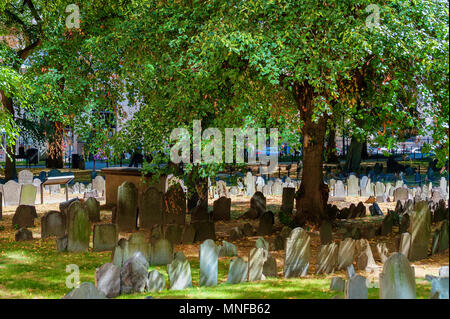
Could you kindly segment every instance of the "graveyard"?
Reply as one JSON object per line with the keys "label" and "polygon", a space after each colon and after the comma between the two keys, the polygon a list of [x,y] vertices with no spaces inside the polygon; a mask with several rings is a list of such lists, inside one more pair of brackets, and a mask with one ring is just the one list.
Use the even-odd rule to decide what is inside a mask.
{"label": "graveyard", "polygon": [[[249,174],[237,185],[228,186],[220,179],[209,188],[208,213],[214,216],[212,229],[196,226],[195,213],[191,211],[179,225],[169,218],[168,224],[159,229],[156,216],[139,216],[138,223],[124,219],[115,209],[121,209],[119,189],[117,206],[105,205],[105,182],[100,174],[84,187],[80,187],[87,173],[79,172],[69,190],[69,201],[66,205],[64,187],[51,191],[44,188],[46,202],[42,206],[38,195],[30,205],[11,205],[9,190],[3,185],[2,194],[7,205],[2,207],[1,232],[1,298],[61,298],[70,292],[66,285],[69,274],[66,270],[67,265],[78,265],[80,282],[101,285],[99,274],[104,266],[107,274],[114,266],[118,272],[134,251],[140,253],[146,263],[146,287],[132,286],[126,293],[120,278],[115,289],[107,282],[103,291],[108,298],[144,298],[150,295],[155,298],[272,299],[317,299],[346,298],[347,292],[345,284],[350,278],[349,271],[365,280],[367,298],[380,299],[380,275],[388,258],[398,252],[410,258],[413,245],[425,247],[411,264],[414,268],[414,298],[429,299],[433,289],[428,276],[438,277],[448,263],[448,205],[447,188],[442,177],[439,187],[434,187],[429,195],[431,207],[427,243],[422,245],[409,241],[406,248],[402,236],[416,233],[404,224],[403,206],[409,214],[418,208],[412,203],[412,189],[400,187],[394,192],[383,190],[382,196],[393,197],[391,201],[381,201],[376,184],[362,197],[365,186],[351,192],[352,174],[342,189],[331,188],[329,205],[347,216],[339,216],[331,225],[297,227],[307,244],[306,251],[291,252],[293,260],[304,260],[304,265],[297,265],[289,272],[288,245],[294,231],[280,221],[280,211],[286,207],[294,208],[294,198],[288,199],[287,190],[295,191],[297,181],[286,176],[262,186],[262,181]],[[87,209],[87,220],[78,220],[86,227],[84,243],[77,242],[65,246],[59,242],[73,232],[69,225],[60,225],[54,216],[70,216],[70,210]],[[214,265],[214,277],[202,282],[201,268],[211,268],[210,260],[203,267],[201,251],[204,244],[212,245]],[[188,273],[188,278],[174,279],[171,267]],[[400,222],[393,222],[390,217],[395,212],[403,213]],[[262,212],[260,218],[249,214],[253,208]],[[353,246],[351,256],[345,256],[346,245]],[[31,212],[21,213],[20,207],[32,207]],[[18,176],[34,174],[26,169]],[[335,280],[340,281],[340,288],[332,287]],[[105,239],[97,241],[96,236],[101,236],[102,228]],[[432,193],[442,191],[444,198]],[[357,210],[365,213],[352,217]],[[413,198],[420,204],[419,194]],[[406,189],[406,195],[397,194]],[[255,258],[256,265],[248,263]],[[264,200],[256,203],[256,197]],[[249,189],[255,193],[250,197]]]}
{"label": "graveyard", "polygon": [[227,3],[222,1],[81,0],[74,3],[69,0],[3,0],[0,7],[0,299],[106,299],[110,300],[153,299],[164,301],[204,299],[326,300],[449,299],[449,188],[448,1],[376,1],[252,0]]}

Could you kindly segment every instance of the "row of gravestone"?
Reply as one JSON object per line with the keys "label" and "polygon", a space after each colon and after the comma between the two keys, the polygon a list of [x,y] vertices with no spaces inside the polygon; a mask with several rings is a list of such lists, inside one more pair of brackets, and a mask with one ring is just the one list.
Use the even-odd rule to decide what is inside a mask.
{"label": "row of gravestone", "polygon": [[228,197],[230,194],[235,196],[240,195],[244,195],[253,196],[257,192],[261,192],[265,196],[269,196],[273,195],[278,196],[282,194],[284,188],[291,188],[298,189],[300,185],[300,181],[294,180],[288,177],[286,178],[284,182],[279,178],[271,179],[266,182],[262,176],[254,176],[249,171],[244,179],[240,178],[237,179],[237,185],[228,187],[227,188],[226,181],[218,180],[214,186],[210,184],[210,189],[209,193],[211,198],[217,199],[223,196]]}
{"label": "row of gravestone", "polygon": [[[98,299],[113,298],[122,294],[147,291],[156,292],[165,290],[165,278],[159,271],[155,270],[148,272],[148,264],[145,258],[141,253],[137,252],[120,267],[108,262],[95,270],[95,285],[85,282],[62,298],[69,299]],[[415,271],[403,254],[395,253],[387,259],[379,276],[379,299],[416,299]],[[354,272],[353,267],[348,267],[347,272],[349,277],[347,281],[340,277],[331,278],[330,291],[344,292],[345,299],[368,299],[368,289],[370,284],[366,278]],[[179,252],[175,256],[172,262],[166,266],[171,290],[179,290],[192,287],[192,279],[190,265],[183,253]],[[448,266],[439,268],[439,276],[425,276],[431,284],[430,299],[449,299],[449,285]],[[248,278],[249,268],[248,263],[239,258],[231,260],[227,283],[239,283]]]}
{"label": "row of gravestone", "polygon": [[404,201],[415,197],[416,195],[423,199],[431,198],[435,198],[435,202],[441,199],[448,199],[449,193],[447,180],[443,177],[441,178],[439,187],[433,188],[431,183],[423,185],[422,187],[417,187],[410,189],[405,185],[402,180],[398,180],[393,186],[390,182],[385,184],[381,182],[371,183],[370,178],[363,176],[360,181],[356,176],[352,175],[347,179],[346,186],[343,181],[331,179],[328,183],[330,190],[330,200],[345,200],[345,196],[354,197],[360,196],[364,197],[375,196],[379,202],[385,202],[389,197],[393,197],[395,201],[400,200]]}

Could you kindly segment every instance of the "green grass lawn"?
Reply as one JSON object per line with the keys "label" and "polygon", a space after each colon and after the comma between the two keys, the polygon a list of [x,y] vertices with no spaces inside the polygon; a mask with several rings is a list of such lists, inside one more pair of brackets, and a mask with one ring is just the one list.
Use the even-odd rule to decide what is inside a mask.
{"label": "green grass lawn", "polygon": [[[28,242],[12,242],[3,238],[0,242],[0,298],[60,298],[70,291],[65,284],[67,276],[66,266],[70,264],[78,264],[80,271],[80,282],[94,282],[95,269],[110,261],[111,252],[61,253],[57,253],[55,239],[35,240]],[[147,293],[123,295],[118,298],[122,299],[141,298],[150,295],[156,298],[210,298],[249,299],[258,298],[281,299],[328,299],[343,293],[329,292],[329,286],[332,276],[316,275],[305,278],[288,279],[278,278],[271,278],[263,281],[233,285],[226,284],[228,270],[230,258],[221,258],[219,262],[219,285],[215,287],[198,287],[199,279],[199,263],[198,258],[190,259],[192,278],[194,287],[180,291],[165,290],[159,293]],[[430,292],[430,284],[422,279],[417,279],[417,298],[429,298]],[[369,299],[377,299],[379,295],[378,288],[369,288]],[[169,284],[165,266],[149,268],[156,269],[163,273],[166,278],[166,288]]]}

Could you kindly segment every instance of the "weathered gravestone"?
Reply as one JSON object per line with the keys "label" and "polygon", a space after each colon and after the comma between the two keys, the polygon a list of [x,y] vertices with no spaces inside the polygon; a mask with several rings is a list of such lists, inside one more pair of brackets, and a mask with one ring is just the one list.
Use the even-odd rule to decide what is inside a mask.
{"label": "weathered gravestone", "polygon": [[263,236],[272,234],[274,222],[274,214],[270,211],[266,211],[268,212],[263,213],[261,217],[259,219],[259,224],[258,229],[257,231],[259,235]]}
{"label": "weathered gravestone", "polygon": [[164,216],[165,224],[176,224],[183,225],[185,224],[186,208],[186,198],[183,189],[179,183],[169,186],[169,188],[165,195],[166,207],[166,212]]}
{"label": "weathered gravestone", "polygon": [[192,224],[195,230],[195,242],[200,242],[204,241],[208,239],[214,240],[216,239],[215,228],[215,223],[212,221],[205,221],[203,222],[196,222]]}
{"label": "weathered gravestone", "polygon": [[238,257],[231,260],[228,273],[227,282],[229,284],[236,284],[247,281],[248,273],[248,262],[244,261],[241,257]]}
{"label": "weathered gravestone", "polygon": [[166,265],[172,262],[173,258],[173,246],[171,242],[165,239],[161,239],[151,246],[150,264],[153,266]]}
{"label": "weathered gravestone", "polygon": [[429,280],[431,284],[431,288],[430,299],[449,299],[449,278],[447,277],[431,277]]}
{"label": "weathered gravestone", "polygon": [[347,193],[349,197],[355,197],[359,196],[359,179],[354,175],[350,175],[347,181]]}
{"label": "weathered gravestone", "polygon": [[277,269],[277,265],[275,257],[273,256],[269,253],[267,256],[265,263],[264,261],[263,270],[263,274],[266,278],[271,277],[277,277],[278,272]]}
{"label": "weathered gravestone", "polygon": [[268,252],[263,248],[252,248],[249,253],[248,274],[248,280],[249,282],[253,281],[257,281],[262,279],[263,272],[263,268],[265,261],[266,261]]}
{"label": "weathered gravestone", "polygon": [[128,252],[129,256],[133,256],[136,252],[141,252],[146,259],[147,260],[151,259],[150,258],[151,245],[148,243],[145,237],[145,234],[141,232],[135,232],[129,237],[128,242]]}
{"label": "weathered gravestone", "polygon": [[351,238],[347,238],[340,242],[339,246],[338,259],[338,263],[337,270],[346,269],[349,265],[353,263],[356,247],[356,241]]}
{"label": "weathered gravestone", "polygon": [[389,251],[387,247],[386,243],[377,243],[376,248],[378,259],[381,260],[382,263],[385,263],[389,256]]}
{"label": "weathered gravestone", "polygon": [[359,275],[355,275],[348,280],[346,284],[345,291],[345,299],[368,299],[368,292],[367,281],[365,277]]}
{"label": "weathered gravestone", "polygon": [[448,249],[449,245],[449,227],[448,220],[443,220],[445,221],[440,222],[434,233],[432,245],[432,252],[431,252],[434,256],[434,254],[442,252]]}
{"label": "weathered gravestone", "polygon": [[337,201],[342,200],[340,201],[345,200],[346,194],[345,187],[343,182],[339,180],[340,181],[337,181],[334,187],[334,196],[332,199],[332,200]]}
{"label": "weathered gravestone", "polygon": [[12,219],[12,225],[19,228],[26,227],[34,227],[34,220],[37,216],[36,210],[34,206],[23,205],[19,205],[21,206],[18,206]]}
{"label": "weathered gravestone", "polygon": [[118,232],[116,224],[94,224],[93,241],[93,251],[112,251],[116,245],[118,238]]}
{"label": "weathered gravestone", "polygon": [[169,277],[170,286],[170,290],[181,290],[192,287],[192,281],[190,265],[189,261],[187,259],[175,258],[171,263],[167,265],[167,270]]}
{"label": "weathered gravestone", "polygon": [[290,235],[286,240],[286,251],[284,269],[284,276],[285,278],[306,276],[308,271],[309,266],[310,246],[310,237],[304,229],[298,227],[293,229]]}
{"label": "weathered gravestone", "polygon": [[410,265],[408,260],[402,253],[393,253],[384,264],[382,273],[380,273],[380,291],[379,289],[380,299],[416,299],[416,288],[414,270]]}
{"label": "weathered gravestone", "polygon": [[185,225],[182,237],[182,243],[185,244],[191,244],[194,242],[195,238],[195,233],[196,233],[195,229],[193,225]]}
{"label": "weathered gravestone", "polygon": [[90,236],[91,230],[91,225],[89,219],[88,212],[85,206],[79,202],[74,202],[69,206],[67,220],[68,218],[68,226],[67,230],[68,234],[68,244],[67,248],[69,252],[80,252],[87,251],[89,247]]}
{"label": "weathered gravestone", "polygon": [[100,204],[94,197],[90,197],[85,201],[86,209],[87,209],[90,222],[99,222],[100,220]]}
{"label": "weathered gravestone", "polygon": [[345,290],[345,283],[346,285],[345,279],[344,279],[340,277],[333,277],[330,284],[330,289],[331,291],[344,292]]}
{"label": "weathered gravestone", "polygon": [[280,210],[288,214],[292,214],[292,213],[294,206],[295,192],[295,188],[285,187],[287,188],[283,188],[282,193],[282,203],[281,208]]}
{"label": "weathered gravestone", "polygon": [[245,213],[244,218],[248,218],[253,219],[260,217],[266,210],[266,199],[262,193],[260,192],[255,192],[250,201],[250,209]]}
{"label": "weathered gravestone", "polygon": [[98,196],[104,196],[105,194],[106,185],[105,180],[102,176],[98,175],[97,175],[92,182],[92,188],[98,192],[96,193],[100,195]]}
{"label": "weathered gravestone", "polygon": [[41,221],[41,238],[46,238],[51,236],[62,237],[65,235],[66,229],[66,216],[58,211],[49,211],[42,216]]}
{"label": "weathered gravestone", "polygon": [[117,212],[116,221],[118,226],[119,232],[132,232],[136,230],[137,216],[138,191],[136,187],[133,183],[125,181],[118,189],[117,202]]}
{"label": "weathered gravestone", "polygon": [[324,220],[321,225],[320,228],[320,240],[322,245],[326,245],[332,242],[332,225],[330,221]]}
{"label": "weathered gravestone", "polygon": [[222,220],[223,221],[227,221],[231,219],[230,213],[231,203],[231,199],[223,196],[213,202],[213,219],[214,221],[218,221]]}
{"label": "weathered gravestone", "polygon": [[275,181],[272,186],[272,195],[278,195],[276,196],[282,195],[283,187],[281,182],[279,181]]}
{"label": "weathered gravestone", "polygon": [[361,270],[367,271],[374,268],[377,268],[370,246],[369,241],[365,239],[362,239],[356,242],[356,249],[357,253],[356,258],[356,269]]}
{"label": "weathered gravestone", "polygon": [[105,294],[97,289],[94,284],[93,284],[89,282],[84,282],[78,287],[73,290],[63,297],[63,299],[106,299],[106,298]]}
{"label": "weathered gravestone", "polygon": [[253,176],[251,172],[247,172],[244,182],[247,188],[247,192],[246,192],[248,196],[253,196],[253,195],[255,192],[255,181]]}
{"label": "weathered gravestone", "polygon": [[144,229],[151,230],[154,225],[160,225],[164,224],[164,194],[154,187],[150,187],[142,194],[141,201],[139,208],[139,228]]}
{"label": "weathered gravestone", "polygon": [[411,237],[409,233],[407,232],[405,232],[401,234],[399,248],[399,252],[403,254],[406,258],[408,258],[410,249],[411,241]]}
{"label": "weathered gravestone", "polygon": [[218,250],[216,245],[213,240],[207,238],[200,246],[199,258],[200,260],[200,286],[217,286],[218,266]]}
{"label": "weathered gravestone", "polygon": [[101,291],[108,298],[113,298],[120,295],[121,282],[120,275],[121,269],[112,263],[104,263],[100,268],[96,269],[95,276],[95,285],[99,291]]}
{"label": "weathered gravestone", "polygon": [[408,189],[401,187],[399,187],[394,190],[394,200],[395,202],[400,201],[403,203],[407,201],[408,199]]}
{"label": "weathered gravestone", "polygon": [[18,180],[19,184],[32,184],[33,182],[33,174],[31,171],[27,170],[23,170],[19,172],[18,173]]}
{"label": "weathered gravestone", "polygon": [[3,185],[3,197],[5,205],[6,206],[14,206],[19,205],[20,200],[20,196],[21,186],[20,184],[12,180],[9,181]]}
{"label": "weathered gravestone", "polygon": [[329,274],[334,272],[337,267],[338,263],[338,245],[335,243],[329,243],[331,244],[321,246],[319,252],[317,256],[316,274]]}
{"label": "weathered gravestone", "polygon": [[121,289],[122,293],[126,294],[131,293],[138,293],[143,292],[148,290],[148,269],[149,265],[144,255],[140,252],[136,252],[132,257],[125,261],[123,265],[120,273],[121,281]]}
{"label": "weathered gravestone", "polygon": [[[164,290],[165,286],[165,279],[163,275],[158,271],[157,270],[153,270],[149,272],[148,277],[148,291],[154,292],[158,292]],[[170,278],[170,273],[169,276]]]}
{"label": "weathered gravestone", "polygon": [[219,257],[225,256],[228,257],[232,257],[237,256],[237,249],[235,245],[224,240],[222,243],[222,247],[219,254]]}
{"label": "weathered gravestone", "polygon": [[172,224],[167,226],[165,234],[165,238],[169,240],[172,244],[180,244],[182,240],[182,238],[183,226],[179,225]]}
{"label": "weathered gravestone", "polygon": [[409,257],[409,261],[414,261],[427,258],[428,254],[428,248],[430,239],[431,227],[431,214],[427,202],[423,201],[415,204],[413,209],[410,213],[410,224],[408,232],[411,234],[411,245]]}
{"label": "weathered gravestone", "polygon": [[22,205],[28,205],[32,206],[35,205],[37,192],[37,188],[32,184],[25,184],[21,186],[21,190],[19,204]]}

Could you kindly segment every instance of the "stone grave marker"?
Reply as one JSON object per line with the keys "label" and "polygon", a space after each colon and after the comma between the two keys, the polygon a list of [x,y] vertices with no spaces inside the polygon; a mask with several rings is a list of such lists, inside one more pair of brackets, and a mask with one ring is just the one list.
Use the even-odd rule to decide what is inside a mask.
{"label": "stone grave marker", "polygon": [[229,284],[236,284],[247,281],[248,273],[248,262],[244,261],[241,257],[238,257],[231,260],[228,273],[227,282]]}
{"label": "stone grave marker", "polygon": [[167,265],[167,270],[169,277],[170,286],[170,290],[181,290],[192,287],[192,280],[190,264],[187,259],[175,258],[171,263]]}
{"label": "stone grave marker", "polygon": [[136,230],[137,216],[138,191],[135,185],[130,182],[126,181],[118,188],[117,211],[116,221],[120,232],[132,232]]}
{"label": "stone grave marker", "polygon": [[284,278],[299,277],[306,276],[308,271],[309,266],[310,246],[310,238],[304,229],[298,227],[291,231],[290,236],[286,240],[286,251],[284,269]]}
{"label": "stone grave marker", "polygon": [[95,276],[95,285],[99,291],[103,293],[107,298],[112,298],[116,297],[120,295],[121,282],[120,275],[120,268],[115,265],[111,263],[104,263],[100,268],[96,269]]}
{"label": "stone grave marker", "polygon": [[89,247],[91,229],[91,225],[89,219],[88,212],[85,206],[79,202],[74,202],[69,206],[68,213],[68,226],[67,230],[68,234],[68,244],[67,248],[69,252],[80,252],[87,251]]}
{"label": "stone grave marker", "polygon": [[382,273],[380,273],[380,280],[379,278],[380,286],[380,299],[416,299],[416,288],[414,271],[410,265],[408,260],[402,253],[393,253],[384,264]]}
{"label": "stone grave marker", "polygon": [[93,241],[93,251],[112,251],[116,245],[118,238],[118,232],[116,224],[94,224]]}
{"label": "stone grave marker", "polygon": [[213,240],[207,238],[200,246],[199,259],[200,257],[200,286],[217,286],[218,266],[218,254],[217,247]]}
{"label": "stone grave marker", "polygon": [[141,198],[141,202],[139,208],[139,228],[151,230],[154,225],[160,225],[164,224],[164,194],[154,187],[149,187],[143,193]]}

